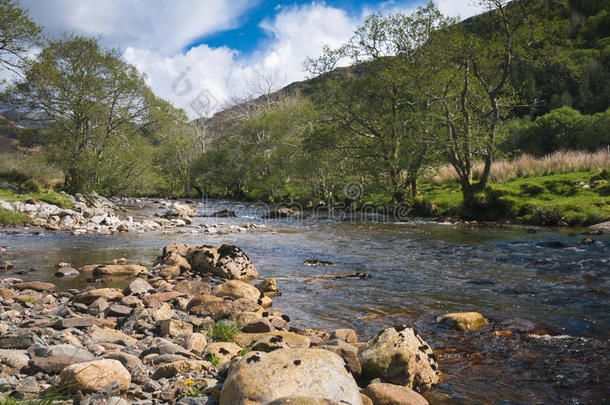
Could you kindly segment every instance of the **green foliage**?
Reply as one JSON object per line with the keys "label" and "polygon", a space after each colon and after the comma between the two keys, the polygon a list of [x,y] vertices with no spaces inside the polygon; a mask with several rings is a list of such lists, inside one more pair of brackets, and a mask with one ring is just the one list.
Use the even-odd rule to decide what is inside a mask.
{"label": "green foliage", "polygon": [[30,217],[24,213],[14,212],[0,207],[0,224],[5,225],[24,225],[30,222]]}
{"label": "green foliage", "polygon": [[219,357],[215,354],[213,353],[209,353],[207,356],[207,358],[213,366],[216,366],[220,365],[221,361]]}
{"label": "green foliage", "polygon": [[18,69],[20,64],[20,58],[26,55],[32,45],[34,45],[40,37],[42,28],[36,25],[29,17],[27,11],[18,7],[17,1],[13,0],[0,0],[0,67],[12,70]]}
{"label": "green foliage", "polygon": [[528,224],[550,226],[565,224],[576,226],[583,226],[610,220],[610,196],[604,195],[608,180],[602,179],[604,172],[575,172],[569,173],[518,179],[487,187],[484,191],[475,195],[474,206],[463,208],[458,183],[448,183],[438,186],[422,185],[423,198],[436,207],[436,214],[440,216],[451,216],[458,215],[468,218],[482,220],[495,220],[510,219]]}
{"label": "green foliage", "polygon": [[215,323],[211,331],[209,332],[208,337],[217,342],[232,342],[235,336],[241,333],[241,329],[243,325],[229,320],[223,319]]}
{"label": "green foliage", "polygon": [[135,67],[124,62],[118,49],[102,48],[97,39],[74,35],[68,35],[60,39],[49,41],[35,59],[25,68],[24,79],[11,87],[9,94],[11,103],[42,113],[50,122],[39,139],[43,141],[49,160],[61,168],[65,176],[64,187],[68,192],[95,190],[107,195],[133,193],[142,190],[145,173],[152,171],[150,157],[153,146],[149,126],[153,120],[158,120],[161,101],[156,98],[146,86],[143,77]]}
{"label": "green foliage", "polygon": [[578,111],[570,107],[564,106],[539,117],[533,122],[526,119],[515,119],[508,122],[504,129],[507,135],[506,139],[499,148],[509,154],[514,153],[518,148],[519,152],[531,154],[537,156],[543,156],[559,150],[573,150],[594,151],[600,148],[607,148],[610,144],[610,110],[592,115],[583,115]]}

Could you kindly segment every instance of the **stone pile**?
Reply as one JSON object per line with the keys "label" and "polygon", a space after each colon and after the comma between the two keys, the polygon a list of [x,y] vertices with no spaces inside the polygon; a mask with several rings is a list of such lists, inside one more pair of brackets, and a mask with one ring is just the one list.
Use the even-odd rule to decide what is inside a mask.
{"label": "stone pile", "polygon": [[410,327],[388,328],[368,342],[360,343],[356,332],[350,329],[340,329],[329,332],[291,326],[289,317],[273,309],[272,297],[280,295],[275,279],[262,279],[253,284],[247,281],[259,278],[258,271],[245,253],[235,246],[201,246],[176,243],[166,246],[152,268],[119,260],[112,264],[87,266],[78,270],[125,284],[125,288],[106,287],[59,291],[52,283],[26,282],[13,278],[0,279],[0,389],[16,398],[31,398],[52,394],[69,397],[68,402],[83,404],[232,404],[427,404],[420,393],[439,381],[439,370],[433,350]]}

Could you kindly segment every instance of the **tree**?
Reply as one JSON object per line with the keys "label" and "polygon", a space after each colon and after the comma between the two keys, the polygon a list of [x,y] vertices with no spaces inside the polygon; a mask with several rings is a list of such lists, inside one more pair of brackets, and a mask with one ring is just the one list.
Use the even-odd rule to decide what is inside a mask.
{"label": "tree", "polygon": [[33,44],[34,44],[40,39],[41,27],[37,26],[29,17],[27,12],[18,7],[15,0],[0,0],[0,66],[10,70],[15,71],[19,68],[19,63],[28,52]]}
{"label": "tree", "polygon": [[9,92],[12,102],[32,112],[38,112],[49,124],[44,140],[53,161],[59,165],[65,174],[64,188],[71,193],[102,186],[115,192],[129,186],[143,171],[141,163],[145,156],[135,150],[146,142],[141,131],[150,124],[150,111],[158,101],[145,84],[143,76],[132,66],[123,61],[119,50],[102,48],[97,39],[74,35],[68,35],[61,39],[50,41],[24,71],[24,79],[12,86]]}
{"label": "tree", "polygon": [[[536,22],[535,18],[543,13],[539,8],[544,6],[544,1],[534,2],[528,1],[510,2],[503,0],[485,0],[480,3],[488,8],[487,13],[477,17],[477,23],[457,25],[438,31],[422,49],[420,64],[425,69],[415,82],[422,93],[431,99],[436,107],[438,123],[444,131],[443,153],[457,172],[460,180],[465,206],[471,205],[475,195],[487,186],[497,143],[498,129],[512,108],[518,104],[519,96],[517,89],[513,88],[509,80],[518,59],[531,57],[533,51],[544,42],[544,32]],[[473,180],[473,166],[478,161],[484,161],[484,168],[478,181]]]}
{"label": "tree", "polygon": [[[392,196],[397,203],[417,195],[417,178],[433,156],[435,140],[434,123],[427,112],[433,99],[415,88],[414,82],[419,50],[430,38],[434,32],[447,26],[450,21],[442,16],[434,4],[430,3],[410,15],[397,14],[386,16],[374,14],[366,18],[363,25],[357,29],[351,39],[339,49],[326,48],[323,55],[315,59],[307,59],[306,68],[313,75],[321,74],[318,91],[314,94],[314,99],[325,122],[334,128],[331,142],[324,140],[340,154],[361,161],[369,168],[371,177],[377,177],[379,173],[386,179]],[[340,60],[355,63],[351,68],[334,69]]]}

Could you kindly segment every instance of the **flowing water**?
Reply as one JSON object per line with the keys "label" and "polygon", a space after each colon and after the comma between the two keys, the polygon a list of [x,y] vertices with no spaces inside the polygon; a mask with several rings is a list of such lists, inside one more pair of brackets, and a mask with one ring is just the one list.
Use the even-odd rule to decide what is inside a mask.
{"label": "flowing water", "polygon": [[[381,329],[398,324],[412,325],[438,353],[443,383],[426,395],[431,403],[556,404],[598,404],[610,401],[609,363],[610,355],[610,235],[585,236],[573,230],[539,229],[535,233],[524,227],[472,227],[415,220],[404,223],[340,221],[321,217],[303,220],[261,220],[252,206],[216,200],[203,208],[204,214],[228,206],[237,212],[238,218],[197,218],[191,227],[143,234],[129,233],[113,236],[73,236],[63,233],[44,232],[39,234],[26,230],[0,232],[0,246],[8,248],[4,259],[14,262],[16,271],[2,275],[55,282],[60,288],[83,287],[88,283],[84,278],[61,280],[53,277],[55,262],[68,262],[77,267],[124,257],[130,260],[152,262],[166,243],[181,241],[196,244],[233,243],[246,251],[263,277],[275,277],[283,295],[274,299],[274,307],[290,316],[295,326],[333,329],[343,327],[354,328],[363,340],[375,335]],[[478,310],[491,321],[489,327],[477,332],[457,332],[437,324],[435,320],[440,313]],[[198,224],[223,222],[236,225],[247,221],[266,224],[266,229],[222,235],[191,234]],[[372,275],[369,279],[310,280],[317,275],[362,272]],[[310,258],[332,262],[330,266],[309,266],[302,263]],[[150,215],[152,207],[145,207],[134,214]],[[594,243],[582,244],[584,238],[594,239]]]}

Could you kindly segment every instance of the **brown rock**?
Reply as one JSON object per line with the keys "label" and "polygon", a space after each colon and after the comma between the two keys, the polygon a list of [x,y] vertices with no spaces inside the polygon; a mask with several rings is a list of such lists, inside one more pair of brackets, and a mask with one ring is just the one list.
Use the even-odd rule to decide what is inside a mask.
{"label": "brown rock", "polygon": [[94,326],[91,330],[90,338],[92,342],[99,343],[111,343],[122,344],[127,346],[131,346],[136,345],[138,341],[134,338],[118,330],[111,329],[107,328],[101,328]]}
{"label": "brown rock", "polygon": [[82,359],[67,355],[53,355],[55,356],[43,357],[35,357],[29,361],[28,365],[33,372],[41,372],[52,375],[59,374],[66,366],[86,361]]}
{"label": "brown rock", "polygon": [[220,359],[220,364],[230,361],[234,357],[238,355],[242,348],[236,344],[231,342],[214,342],[208,344],[205,350],[208,356],[213,355]]}
{"label": "brown rock", "polygon": [[262,333],[271,332],[275,330],[275,329],[271,324],[268,319],[264,318],[260,318],[250,322],[243,327],[242,330],[245,333]]}
{"label": "brown rock", "polygon": [[74,317],[61,319],[55,322],[54,327],[56,329],[81,328],[86,328],[94,325],[94,318],[90,317]]}
{"label": "brown rock", "polygon": [[229,280],[217,286],[213,290],[213,294],[220,297],[229,297],[235,299],[243,298],[247,299],[251,301],[257,302],[261,294],[259,290],[252,285],[242,281],[238,280]]}
{"label": "brown rock", "polygon": [[180,292],[176,291],[170,291],[164,292],[148,295],[143,297],[142,301],[145,305],[150,307],[154,305],[154,303],[160,304],[171,300],[177,297],[183,296],[184,294]]}
{"label": "brown rock", "polygon": [[136,264],[112,264],[110,265],[104,265],[96,267],[93,271],[93,276],[135,276],[149,272],[146,267]]}
{"label": "brown rock", "polygon": [[384,383],[375,383],[367,386],[364,390],[364,394],[370,398],[375,405],[428,405],[428,401],[418,393],[406,387],[402,386]]}
{"label": "brown rock", "polygon": [[488,322],[486,318],[481,314],[477,312],[462,312],[460,313],[451,313],[440,316],[437,318],[437,322],[446,324],[452,327],[462,331],[467,330],[477,330],[485,326]]}
{"label": "brown rock", "polygon": [[89,305],[99,298],[102,298],[108,301],[118,301],[123,298],[123,294],[121,290],[117,288],[103,288],[99,289],[95,289],[82,292],[73,299],[77,302],[80,302]]}
{"label": "brown rock", "polygon": [[262,293],[266,296],[273,296],[280,295],[279,289],[277,288],[277,284],[275,279],[273,278],[269,278],[264,280],[257,284],[256,283],[256,288]]}
{"label": "brown rock", "polygon": [[14,299],[16,295],[12,290],[5,288],[0,288],[0,298],[5,300],[9,300]]}
{"label": "brown rock", "polygon": [[[333,340],[335,341],[330,341],[325,345],[318,346],[319,349],[327,350],[332,352],[340,356],[344,361],[348,369],[353,375],[358,376],[361,374],[361,365],[357,353],[358,349],[350,344],[340,340]],[[333,344],[329,344],[332,342]]]}
{"label": "brown rock", "polygon": [[336,329],[338,330],[334,330],[331,334],[331,339],[336,339],[349,343],[356,343],[358,340],[357,335],[355,331],[351,329]]}
{"label": "brown rock", "polygon": [[186,335],[192,334],[193,330],[193,325],[189,323],[180,320],[174,319],[170,319],[166,320],[158,321],[156,325],[158,331],[161,336],[169,336],[175,338]]}
{"label": "brown rock", "polygon": [[56,287],[54,284],[37,281],[31,281],[29,282],[22,282],[13,284],[12,287],[19,290],[32,290],[41,292],[44,291],[50,291],[55,289]]}
{"label": "brown rock", "polygon": [[190,351],[196,354],[201,355],[204,351],[207,345],[207,340],[205,336],[201,333],[192,333],[184,336],[183,347],[188,351]]}
{"label": "brown rock", "polygon": [[59,377],[62,383],[73,391],[80,390],[84,392],[96,392],[105,387],[111,384],[118,383],[120,390],[128,390],[131,383],[131,376],[128,370],[119,361],[110,359],[102,359],[70,365],[64,368],[61,372]]}
{"label": "brown rock", "polygon": [[183,280],[176,284],[173,291],[179,291],[191,296],[196,296],[204,294],[209,294],[211,290],[210,284],[201,280]]}
{"label": "brown rock", "polygon": [[275,331],[277,332],[261,333],[243,333],[234,337],[234,342],[240,346],[245,347],[252,344],[259,345],[262,347],[273,348],[289,347],[290,348],[308,348],[310,345],[310,341],[309,337],[285,331]]}
{"label": "brown rock", "polygon": [[208,361],[195,360],[181,360],[159,366],[151,377],[156,380],[162,378],[171,378],[177,375],[193,372],[198,373],[209,369],[213,366]]}

